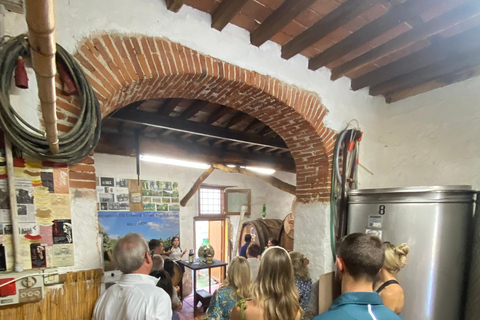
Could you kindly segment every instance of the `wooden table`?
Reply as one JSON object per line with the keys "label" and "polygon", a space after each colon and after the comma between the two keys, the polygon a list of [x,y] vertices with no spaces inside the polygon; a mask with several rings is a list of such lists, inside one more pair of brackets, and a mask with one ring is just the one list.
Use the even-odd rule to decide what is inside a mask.
{"label": "wooden table", "polygon": [[[214,259],[213,258],[213,263],[196,262],[190,263],[187,261],[180,260],[176,262],[194,271],[193,281],[194,299],[194,310],[200,300],[203,306],[207,307],[210,301],[211,293],[211,269],[217,267],[224,267],[224,276],[226,279],[226,269],[227,263]],[[202,290],[197,292],[196,287],[197,286],[196,271],[204,269],[208,269],[209,275],[209,289],[208,296],[205,295],[206,291]]]}

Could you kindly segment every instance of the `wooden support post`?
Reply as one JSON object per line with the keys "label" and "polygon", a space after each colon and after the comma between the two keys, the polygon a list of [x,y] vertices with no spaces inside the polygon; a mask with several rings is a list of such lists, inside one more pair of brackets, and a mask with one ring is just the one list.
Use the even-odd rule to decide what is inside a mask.
{"label": "wooden support post", "polygon": [[183,208],[186,205],[193,195],[197,192],[204,180],[206,180],[208,177],[214,170],[213,166],[210,166],[205,172],[201,174],[190,190],[183,198],[180,202],[180,204]]}
{"label": "wooden support post", "polygon": [[167,8],[169,10],[174,12],[178,12],[181,8],[183,5],[185,1],[183,0],[166,0]]}

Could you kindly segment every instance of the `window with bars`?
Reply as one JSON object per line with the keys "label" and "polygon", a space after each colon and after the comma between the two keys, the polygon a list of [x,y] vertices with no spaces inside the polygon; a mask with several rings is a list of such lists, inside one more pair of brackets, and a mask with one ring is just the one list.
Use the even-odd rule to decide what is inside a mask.
{"label": "window with bars", "polygon": [[217,188],[201,188],[199,194],[199,215],[218,215],[223,214],[223,189]]}

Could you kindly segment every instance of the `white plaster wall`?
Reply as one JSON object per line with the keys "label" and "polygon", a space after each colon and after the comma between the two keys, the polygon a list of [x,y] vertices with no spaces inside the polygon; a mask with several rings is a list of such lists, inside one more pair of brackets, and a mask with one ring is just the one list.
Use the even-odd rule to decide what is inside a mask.
{"label": "white plaster wall", "polygon": [[473,185],[475,189],[480,189],[480,77],[472,79],[439,89],[388,105],[383,111],[381,115],[382,120],[379,127],[380,141],[383,151],[378,155],[382,160],[381,166],[377,167],[377,173],[374,181],[368,187],[384,187],[426,185]]}
{"label": "white plaster wall", "polygon": [[[251,189],[251,206],[252,214],[244,221],[260,218],[263,204],[266,203],[267,213],[267,218],[282,219],[291,211],[293,196],[256,179],[240,174],[230,174],[215,170],[203,183],[225,186],[233,186],[240,189]],[[187,193],[204,170],[200,169],[189,168],[146,162],[141,162],[141,179],[171,181],[178,182],[180,199]],[[136,165],[135,158],[96,153],[95,158],[96,175],[120,178],[136,179]],[[180,235],[182,248],[194,248],[194,217],[198,215],[198,192],[185,206],[180,208]],[[277,173],[276,176],[286,182],[295,184],[295,174],[283,173]],[[230,216],[234,229],[233,239],[236,239],[237,226],[239,220],[239,216]]]}
{"label": "white plaster wall", "polygon": [[[349,121],[354,118],[358,119],[364,132],[361,163],[373,171],[378,167],[381,160],[377,155],[382,151],[376,130],[377,115],[385,105],[382,99],[369,96],[366,90],[355,92],[349,91],[349,82],[345,77],[334,82],[329,81],[330,72],[324,68],[314,72],[307,68],[308,60],[300,55],[287,61],[281,58],[280,46],[270,41],[258,48],[250,45],[249,32],[230,24],[221,32],[210,27],[211,22],[210,15],[185,6],[177,13],[167,11],[164,0],[70,0],[56,2],[57,7],[56,12],[57,19],[56,40],[69,51],[74,53],[78,42],[94,33],[111,32],[134,33],[164,37],[198,51],[241,67],[275,77],[285,82],[317,93],[329,112],[325,120],[327,126],[338,131],[344,128]],[[328,271],[322,257],[330,252],[322,249],[328,241],[328,231],[325,227],[328,211],[321,205],[321,210],[300,206],[296,212],[297,219],[296,248],[307,251],[309,257],[318,256],[319,264],[312,262],[312,272],[318,276],[322,271]],[[276,205],[286,208],[281,214],[290,212],[291,203],[286,196],[267,189],[263,196],[254,200],[254,211],[266,201],[269,214]],[[35,92],[28,95],[24,93],[17,96],[14,104],[27,116],[36,114],[38,102]],[[6,22],[6,31],[13,35],[24,32],[26,27],[22,17],[13,13],[7,13]],[[72,210],[82,212],[84,220],[78,219],[79,229],[87,228],[96,215],[94,209],[87,212],[80,208]],[[361,186],[371,185],[374,177],[360,169]],[[82,250],[77,260],[84,261],[90,259],[97,260]],[[191,185],[200,172],[182,178]],[[195,210],[192,202],[185,209],[189,218]],[[313,231],[318,250],[310,245]],[[92,245],[91,234],[87,237],[79,239]],[[225,181],[217,172],[210,178]],[[190,230],[194,225],[188,218],[185,226]],[[102,173],[101,155],[99,156],[98,173]],[[190,241],[187,236],[182,234],[183,241]],[[79,202],[74,202],[74,206],[78,204],[84,206]],[[28,117],[32,122],[39,121]],[[82,261],[79,266],[85,265]],[[116,164],[116,168],[122,167]],[[152,174],[158,171],[152,170]]]}

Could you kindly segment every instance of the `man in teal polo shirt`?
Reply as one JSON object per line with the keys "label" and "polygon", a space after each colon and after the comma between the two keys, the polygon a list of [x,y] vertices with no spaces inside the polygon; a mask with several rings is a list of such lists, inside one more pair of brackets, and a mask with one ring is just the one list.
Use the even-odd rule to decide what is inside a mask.
{"label": "man in teal polo shirt", "polygon": [[336,299],[330,308],[329,311],[315,317],[313,320],[400,320],[402,319],[392,311],[383,305],[382,301],[378,293],[373,292],[373,283],[375,278],[383,264],[384,256],[384,252],[381,241],[378,237],[362,233],[356,233],[346,236],[338,245],[336,251],[336,276],[341,281],[342,295]]}

